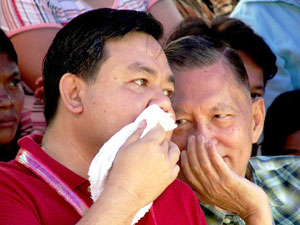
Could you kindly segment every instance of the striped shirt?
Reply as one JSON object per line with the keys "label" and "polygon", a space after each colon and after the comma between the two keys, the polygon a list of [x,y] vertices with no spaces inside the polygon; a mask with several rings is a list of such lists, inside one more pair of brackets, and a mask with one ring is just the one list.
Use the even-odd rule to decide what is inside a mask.
{"label": "striped shirt", "polygon": [[[247,174],[250,174],[249,179],[265,190],[270,200],[270,204],[273,216],[273,224],[280,225],[300,225],[300,156],[281,156],[271,157],[259,156],[251,158],[247,170]],[[207,205],[201,204],[201,206],[206,218],[207,224],[214,225],[230,224],[233,225],[245,225],[245,222],[238,216],[234,214],[226,214]]]}
{"label": "striped shirt", "polygon": [[[92,9],[84,0],[0,0],[0,28],[10,37],[21,32],[28,30],[39,28],[55,27],[60,28],[63,26],[75,17],[83,13]],[[148,11],[158,0],[115,0],[111,8],[116,9],[129,9],[141,11]]]}

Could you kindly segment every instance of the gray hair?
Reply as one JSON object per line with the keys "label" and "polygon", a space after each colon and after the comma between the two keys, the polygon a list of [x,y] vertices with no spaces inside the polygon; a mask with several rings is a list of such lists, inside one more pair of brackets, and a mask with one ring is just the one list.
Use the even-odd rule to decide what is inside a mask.
{"label": "gray hair", "polygon": [[170,66],[173,70],[182,71],[190,70],[196,68],[200,68],[212,65],[213,64],[220,60],[222,60],[233,72],[237,81],[250,91],[249,82],[245,67],[237,52],[233,49],[225,42],[216,38],[204,36],[195,35],[191,35],[180,38],[171,42],[166,46],[164,50],[167,57]]}

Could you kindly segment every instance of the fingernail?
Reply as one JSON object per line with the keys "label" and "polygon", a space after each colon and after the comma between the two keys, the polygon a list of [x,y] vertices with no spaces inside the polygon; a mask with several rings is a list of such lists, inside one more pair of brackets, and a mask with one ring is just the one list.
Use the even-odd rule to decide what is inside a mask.
{"label": "fingernail", "polygon": [[216,139],[211,139],[211,144],[213,145],[217,145],[217,143],[218,143]]}

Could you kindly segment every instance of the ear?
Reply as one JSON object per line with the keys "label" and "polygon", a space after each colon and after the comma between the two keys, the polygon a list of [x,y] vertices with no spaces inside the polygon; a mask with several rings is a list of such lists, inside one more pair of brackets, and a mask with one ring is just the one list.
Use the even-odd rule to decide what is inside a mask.
{"label": "ear", "polygon": [[264,125],[265,114],[265,110],[264,101],[262,97],[252,100],[252,114],[253,118],[252,137],[252,143],[256,143],[258,140],[262,132]]}
{"label": "ear", "polygon": [[76,75],[69,73],[67,73],[62,76],[59,85],[60,94],[63,105],[71,112],[76,114],[80,114],[83,110],[82,100],[82,96],[86,83]]}

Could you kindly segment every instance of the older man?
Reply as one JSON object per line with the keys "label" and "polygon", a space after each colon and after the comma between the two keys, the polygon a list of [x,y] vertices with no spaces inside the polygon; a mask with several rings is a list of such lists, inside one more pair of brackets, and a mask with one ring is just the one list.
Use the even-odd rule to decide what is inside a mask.
{"label": "older man", "polygon": [[173,114],[169,98],[174,90],[173,77],[164,54],[157,40],[162,33],[161,25],[150,15],[142,12],[104,9],[87,12],[77,17],[59,31],[47,54],[44,65],[45,103],[45,116],[48,124],[45,136],[25,137],[18,142],[21,148],[15,161],[0,166],[0,224],[22,224],[26,225],[45,224],[53,225],[74,224],[98,224],[121,225],[130,224],[138,210],[154,200],[153,207],[137,224],[206,224],[199,205],[191,189],[181,181],[174,181],[180,168],[175,164],[179,158],[178,146],[168,140],[170,136],[159,124],[140,139],[141,134],[145,127],[145,122],[140,124],[140,128],[130,136],[120,150],[106,179],[104,189],[100,197],[93,203],[89,192],[88,171],[91,161],[99,150],[110,137],[124,126],[134,121],[139,114],[150,105],[155,104],[159,106],[165,111]]}
{"label": "older man", "polygon": [[207,219],[208,224],[268,224],[272,224],[272,213],[275,224],[300,224],[300,210],[299,206],[300,200],[300,164],[299,157],[282,157],[272,158],[262,157],[250,159],[252,143],[256,142],[263,128],[265,112],[263,99],[259,97],[251,100],[249,84],[247,74],[242,62],[237,53],[222,41],[208,36],[187,36],[169,43],[165,50],[176,80],[174,94],[171,99],[176,116],[178,126],[175,130],[172,139],[179,147],[181,151],[181,165],[183,172],[180,176],[189,183],[196,192]]}

